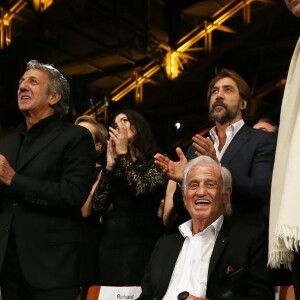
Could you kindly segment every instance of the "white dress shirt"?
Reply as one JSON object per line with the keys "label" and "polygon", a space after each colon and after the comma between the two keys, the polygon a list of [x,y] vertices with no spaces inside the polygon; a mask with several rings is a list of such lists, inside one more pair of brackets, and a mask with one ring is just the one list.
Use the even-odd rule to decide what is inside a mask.
{"label": "white dress shirt", "polygon": [[216,131],[216,127],[213,127],[209,132],[210,135],[214,143],[214,147],[216,152],[216,155],[219,161],[220,161],[225,152],[228,147],[230,143],[234,137],[244,124],[244,120],[242,119],[238,121],[237,122],[230,125],[226,128],[226,142],[220,152],[219,149],[219,139]]}
{"label": "white dress shirt", "polygon": [[222,225],[224,217],[222,215],[213,223],[201,232],[193,236],[192,233],[192,221],[190,220],[179,226],[180,233],[182,234],[185,239],[170,280],[168,288],[163,300],[176,300],[179,293],[183,291],[187,291],[192,295],[199,297],[205,297],[206,293],[208,270],[211,256],[216,239]]}

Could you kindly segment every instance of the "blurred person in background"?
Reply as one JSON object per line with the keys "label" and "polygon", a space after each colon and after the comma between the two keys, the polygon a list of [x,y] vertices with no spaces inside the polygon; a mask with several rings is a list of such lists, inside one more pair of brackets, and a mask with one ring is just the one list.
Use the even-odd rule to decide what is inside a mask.
{"label": "blurred person in background", "polygon": [[276,133],[278,132],[278,127],[275,122],[268,118],[262,118],[258,120],[256,124],[253,125],[253,128],[262,130],[271,132]]}
{"label": "blurred person in background", "polygon": [[81,270],[81,275],[82,299],[85,299],[90,286],[98,284],[97,267],[97,257],[99,237],[101,226],[99,214],[95,213],[92,209],[91,199],[95,189],[100,179],[105,161],[105,152],[107,144],[108,132],[105,126],[90,116],[85,115],[79,117],[75,120],[75,124],[84,127],[89,130],[93,138],[96,152],[96,163],[94,171],[94,175],[93,186],[87,199],[81,210],[84,226],[84,239],[82,251]]}

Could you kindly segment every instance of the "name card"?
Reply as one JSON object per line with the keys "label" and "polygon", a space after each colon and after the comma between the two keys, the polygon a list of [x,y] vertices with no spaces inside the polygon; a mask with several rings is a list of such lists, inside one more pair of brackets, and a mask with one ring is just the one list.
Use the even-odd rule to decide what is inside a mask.
{"label": "name card", "polygon": [[127,286],[121,287],[107,286],[101,286],[100,292],[99,295],[98,300],[134,300],[138,298],[140,296],[141,292],[141,287],[139,286]]}

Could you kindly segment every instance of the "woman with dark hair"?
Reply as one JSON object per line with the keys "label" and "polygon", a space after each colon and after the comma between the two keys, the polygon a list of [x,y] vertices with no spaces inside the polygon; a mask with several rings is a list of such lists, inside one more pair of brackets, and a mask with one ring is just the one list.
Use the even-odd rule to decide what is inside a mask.
{"label": "woman with dark hair", "polygon": [[92,203],[94,211],[105,212],[109,206],[113,207],[105,216],[101,233],[98,252],[99,284],[109,286],[129,286],[140,285],[144,270],[156,242],[163,232],[162,220],[157,215],[158,208],[161,200],[163,198],[168,178],[161,167],[155,164],[153,156],[158,150],[148,123],[139,113],[131,110],[123,110],[117,114],[109,130],[110,138],[107,145],[107,164],[93,196]]}

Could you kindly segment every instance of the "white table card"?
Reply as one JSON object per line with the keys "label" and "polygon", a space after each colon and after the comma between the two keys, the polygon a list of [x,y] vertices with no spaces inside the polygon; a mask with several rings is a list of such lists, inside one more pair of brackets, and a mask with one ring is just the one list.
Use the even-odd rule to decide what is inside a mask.
{"label": "white table card", "polygon": [[124,286],[120,287],[108,286],[101,286],[101,288],[99,294],[98,300],[134,300],[138,298],[140,296],[141,292],[141,287],[139,286]]}

